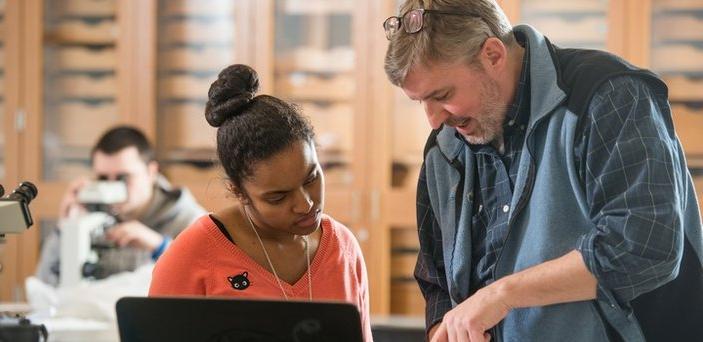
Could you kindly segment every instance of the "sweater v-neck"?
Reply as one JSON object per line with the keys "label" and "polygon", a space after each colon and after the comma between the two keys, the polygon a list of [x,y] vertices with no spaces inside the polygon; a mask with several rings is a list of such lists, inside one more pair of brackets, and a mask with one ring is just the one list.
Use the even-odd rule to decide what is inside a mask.
{"label": "sweater v-neck", "polygon": [[[214,238],[217,244],[217,248],[222,248],[232,253],[236,257],[243,261],[243,263],[264,276],[266,280],[278,288],[278,283],[274,274],[263,265],[258,263],[241,248],[231,240],[231,236],[225,235],[220,228],[212,215],[208,215],[206,226],[209,235]],[[331,220],[323,214],[320,226],[322,231],[316,254],[311,258],[310,265],[310,278],[314,280],[317,269],[323,261],[329,245],[330,235],[332,233]],[[308,278],[305,274],[309,271],[307,269],[299,279],[292,284],[280,278],[280,284],[286,289],[286,293],[297,293],[303,290],[307,292],[308,286]]]}

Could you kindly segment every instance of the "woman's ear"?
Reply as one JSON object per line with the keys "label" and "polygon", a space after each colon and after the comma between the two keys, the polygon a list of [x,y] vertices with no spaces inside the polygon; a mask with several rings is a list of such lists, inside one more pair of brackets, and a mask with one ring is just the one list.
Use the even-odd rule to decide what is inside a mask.
{"label": "woman's ear", "polygon": [[251,203],[251,201],[244,191],[243,191],[238,187],[231,182],[232,181],[227,181],[225,184],[226,188],[231,194],[235,196],[235,198],[241,202],[242,204],[247,205]]}

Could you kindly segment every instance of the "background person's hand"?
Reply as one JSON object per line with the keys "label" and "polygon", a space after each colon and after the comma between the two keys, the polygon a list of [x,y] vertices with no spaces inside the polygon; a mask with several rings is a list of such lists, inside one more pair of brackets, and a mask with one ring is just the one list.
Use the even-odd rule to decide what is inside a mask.
{"label": "background person's hand", "polygon": [[81,207],[78,202],[78,193],[84,186],[90,182],[90,179],[84,177],[73,180],[68,186],[63,196],[59,206],[59,219],[65,219],[74,216],[77,211],[81,209]]}
{"label": "background person's hand", "polygon": [[136,220],[131,220],[116,225],[107,230],[106,235],[107,239],[114,242],[121,247],[129,246],[138,248],[152,252],[161,245],[164,239],[162,235]]}

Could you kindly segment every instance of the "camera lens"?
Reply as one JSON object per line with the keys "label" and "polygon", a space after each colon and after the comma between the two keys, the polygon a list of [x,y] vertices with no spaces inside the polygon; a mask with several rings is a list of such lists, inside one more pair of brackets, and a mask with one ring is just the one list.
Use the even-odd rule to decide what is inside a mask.
{"label": "camera lens", "polygon": [[37,195],[38,191],[35,185],[30,182],[26,181],[20,184],[13,192],[13,193],[8,196],[8,199],[25,202],[28,205]]}

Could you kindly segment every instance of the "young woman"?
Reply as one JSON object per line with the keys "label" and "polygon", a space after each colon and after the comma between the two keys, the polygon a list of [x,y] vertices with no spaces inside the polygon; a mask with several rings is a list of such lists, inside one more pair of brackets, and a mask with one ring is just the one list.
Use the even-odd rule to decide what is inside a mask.
{"label": "young woman", "polygon": [[367,274],[361,250],[354,236],[345,226],[324,214],[324,176],[316,154],[313,129],[296,107],[275,97],[264,95],[255,96],[259,83],[257,73],[246,65],[232,65],[221,71],[216,81],[211,85],[205,115],[209,124],[217,128],[217,147],[219,159],[228,177],[228,188],[238,200],[232,206],[202,217],[182,233],[159,259],[153,273],[150,296],[183,295],[224,296],[291,300],[341,300],[355,304],[360,311],[365,338],[370,340]]}

